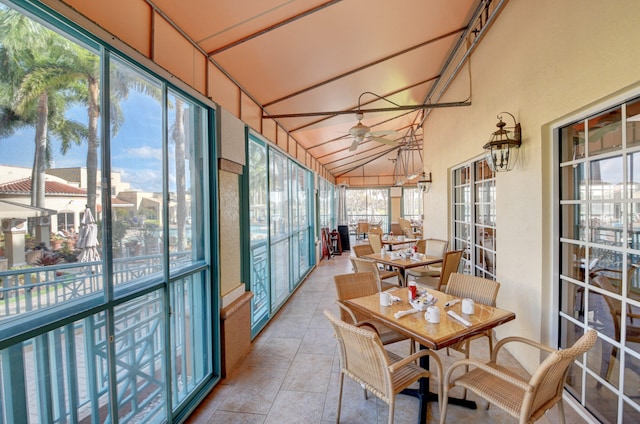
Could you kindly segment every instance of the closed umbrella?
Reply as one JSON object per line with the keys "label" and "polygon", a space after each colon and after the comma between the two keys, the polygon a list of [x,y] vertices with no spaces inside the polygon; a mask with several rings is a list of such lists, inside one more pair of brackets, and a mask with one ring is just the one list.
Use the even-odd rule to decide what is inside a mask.
{"label": "closed umbrella", "polygon": [[81,251],[78,258],[80,262],[91,262],[100,260],[100,253],[98,247],[98,228],[90,209],[86,208],[81,224],[81,228],[78,237],[78,241],[76,245]]}

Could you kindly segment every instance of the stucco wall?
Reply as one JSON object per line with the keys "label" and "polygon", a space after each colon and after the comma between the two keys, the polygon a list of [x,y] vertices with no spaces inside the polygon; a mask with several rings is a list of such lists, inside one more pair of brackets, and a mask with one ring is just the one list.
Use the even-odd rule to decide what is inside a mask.
{"label": "stucco wall", "polygon": [[[554,192],[552,144],[549,129],[554,123],[582,113],[594,104],[606,104],[608,98],[623,92],[629,95],[640,92],[640,55],[635,53],[640,34],[637,18],[640,14],[640,2],[633,0],[617,0],[604,3],[596,0],[545,0],[537,1],[511,0],[441,101],[471,100],[472,106],[452,109],[434,109],[425,122],[425,157],[433,172],[432,188],[425,201],[426,237],[446,238],[451,232],[450,170],[456,165],[483,155],[482,147],[495,129],[496,113],[507,111],[515,115],[522,125],[523,141],[518,162],[513,172],[497,174],[497,278],[501,283],[497,306],[517,312],[517,320],[498,329],[499,336],[517,334],[554,344],[553,303],[555,299],[552,263],[554,245],[553,240]],[[529,369],[538,364],[538,358],[514,351]]]}

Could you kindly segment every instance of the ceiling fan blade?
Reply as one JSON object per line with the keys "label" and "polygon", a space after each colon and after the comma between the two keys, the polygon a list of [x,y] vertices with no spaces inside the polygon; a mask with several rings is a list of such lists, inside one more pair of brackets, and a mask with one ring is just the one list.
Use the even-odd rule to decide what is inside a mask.
{"label": "ceiling fan blade", "polygon": [[354,151],[358,149],[359,143],[357,139],[354,139],[354,140],[351,145],[349,149],[349,151]]}
{"label": "ceiling fan blade", "polygon": [[381,130],[379,131],[371,131],[367,134],[370,136],[399,136],[398,132],[394,130]]}
{"label": "ceiling fan blade", "polygon": [[370,136],[372,137],[368,137],[368,139],[382,143],[393,146],[397,146],[398,145],[396,141],[381,137],[380,137]]}

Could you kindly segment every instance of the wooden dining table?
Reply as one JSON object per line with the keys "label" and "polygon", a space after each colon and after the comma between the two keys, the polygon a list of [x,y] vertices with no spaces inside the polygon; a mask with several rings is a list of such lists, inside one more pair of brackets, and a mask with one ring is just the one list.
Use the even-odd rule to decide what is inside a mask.
{"label": "wooden dining table", "polygon": [[403,257],[394,258],[394,254],[386,252],[384,256],[380,253],[374,253],[361,256],[364,258],[371,259],[387,267],[396,268],[406,280],[406,270],[410,268],[435,264],[443,261],[442,257],[429,256],[420,254],[420,256],[416,256],[408,259]]}
{"label": "wooden dining table", "polygon": [[403,236],[402,238],[395,236],[389,236],[382,238],[382,245],[387,246],[389,251],[392,251],[395,246],[403,245],[415,243],[419,240],[415,238],[408,238]]}
{"label": "wooden dining table", "polygon": [[[438,299],[435,304],[440,310],[440,323],[436,324],[430,323],[425,319],[424,311],[417,312],[395,319],[396,312],[405,311],[412,309],[411,305],[408,301],[408,289],[404,288],[392,289],[392,294],[400,298],[400,302],[395,302],[390,306],[381,306],[379,293],[343,301],[349,308],[360,313],[393,329],[419,343],[422,349],[438,350],[452,345],[458,342],[491,329],[515,319],[515,313],[482,304],[475,303],[475,314],[469,315],[461,313],[461,301],[450,307],[445,307],[446,302],[458,298],[429,288],[427,292]],[[429,391],[429,379],[421,379],[419,389],[407,389],[403,393],[420,398],[420,424],[426,423],[427,405],[429,401],[437,400],[437,395]],[[450,398],[448,402],[474,409],[477,407],[476,402],[463,399]],[[452,310],[472,325],[468,327],[447,314],[447,310]],[[429,370],[429,356],[422,356],[420,360],[420,366]]]}

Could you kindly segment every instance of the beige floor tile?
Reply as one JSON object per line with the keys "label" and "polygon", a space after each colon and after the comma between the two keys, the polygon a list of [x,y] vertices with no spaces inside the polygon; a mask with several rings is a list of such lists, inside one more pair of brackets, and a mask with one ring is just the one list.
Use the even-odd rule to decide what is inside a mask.
{"label": "beige floor tile", "polygon": [[[333,275],[350,273],[349,251],[340,256],[321,262],[272,321],[253,342],[251,353],[234,375],[220,383],[188,419],[187,423],[211,423],[320,424],[335,423],[339,375],[339,356],[331,328],[323,314],[324,308],[337,315],[339,311],[334,302],[336,296]],[[345,376],[342,402],[341,423],[360,424],[387,423],[388,405],[371,395],[365,400],[362,387]],[[486,403],[480,401],[478,410],[471,410],[453,405],[449,406],[447,423],[514,423],[518,421],[496,408],[484,409]],[[418,414],[418,400],[409,396],[398,395],[394,417],[396,424],[416,423]],[[472,355],[484,360],[488,358],[488,345],[485,338],[472,342]],[[449,356],[444,348],[438,354],[445,369],[454,361],[463,357],[459,352],[452,351]],[[440,412],[438,403],[429,403],[428,424],[439,423]],[[573,409],[566,406],[567,424],[576,424],[584,422]],[[410,347],[407,341],[387,347],[400,355],[407,355]],[[507,351],[500,354],[500,359],[521,372],[525,372]],[[540,419],[540,424],[558,423],[555,407]],[[436,392],[437,380],[431,379],[431,390]],[[463,393],[457,388],[452,394],[459,398]],[[477,400],[474,394],[468,393],[468,399]]]}

